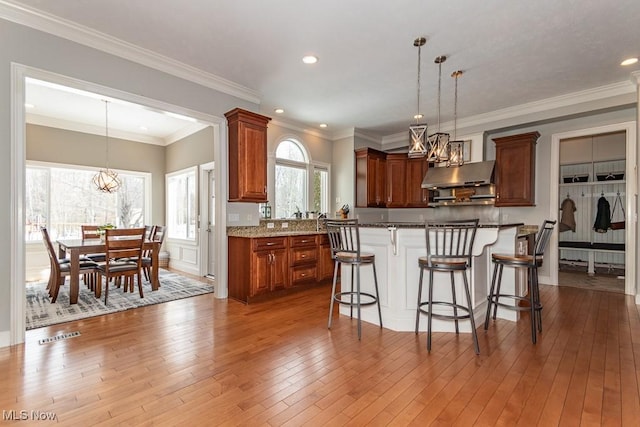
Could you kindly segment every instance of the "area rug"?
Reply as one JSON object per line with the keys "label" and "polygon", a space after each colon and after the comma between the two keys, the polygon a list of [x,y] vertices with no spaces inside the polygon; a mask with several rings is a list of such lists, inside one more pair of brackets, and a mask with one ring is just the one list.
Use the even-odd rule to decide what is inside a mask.
{"label": "area rug", "polygon": [[68,278],[66,286],[61,288],[56,303],[51,305],[46,288],[46,282],[38,283],[30,283],[26,285],[26,329],[28,330],[42,327],[131,309],[214,292],[214,284],[204,283],[160,268],[159,273],[160,288],[153,292],[148,284],[143,286],[144,298],[140,298],[137,288],[134,293],[123,293],[121,289],[112,286],[109,290],[107,305],[104,304],[104,294],[99,300],[81,281],[78,304],[69,305]]}

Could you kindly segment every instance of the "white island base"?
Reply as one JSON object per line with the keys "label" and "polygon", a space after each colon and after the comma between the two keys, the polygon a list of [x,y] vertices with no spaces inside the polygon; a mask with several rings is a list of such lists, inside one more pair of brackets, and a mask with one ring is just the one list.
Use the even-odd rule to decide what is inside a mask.
{"label": "white island base", "polygon": [[[401,225],[385,227],[360,225],[360,240],[362,252],[374,253],[378,279],[382,314],[383,327],[396,331],[415,331],[415,326],[419,276],[418,258],[426,255],[425,227],[419,228],[415,227],[405,228]],[[473,249],[472,269],[467,271],[476,326],[480,328],[484,321],[492,272],[491,253],[513,253],[516,249],[517,225],[507,226],[494,226],[478,227]],[[511,268],[504,268],[501,293],[523,295],[526,291],[526,274]],[[451,301],[450,274],[435,272],[434,277],[434,300]],[[366,265],[361,267],[361,291],[375,294],[372,268]],[[432,318],[432,330],[436,332],[455,332],[455,323],[451,321]],[[362,320],[379,326],[377,309],[375,305],[362,307]],[[343,291],[351,289],[351,270],[346,264],[341,270],[341,287]],[[456,293],[459,303],[466,304],[461,274],[456,274]],[[499,308],[497,314],[499,318],[515,321],[518,317],[518,312]],[[469,319],[458,322],[461,332],[471,332]],[[426,315],[423,314],[420,323],[420,331],[426,331],[427,323]],[[341,305],[339,314],[349,316],[349,307]],[[424,276],[423,299],[426,299],[428,274]],[[434,313],[438,309],[447,310],[447,307],[434,307]]]}

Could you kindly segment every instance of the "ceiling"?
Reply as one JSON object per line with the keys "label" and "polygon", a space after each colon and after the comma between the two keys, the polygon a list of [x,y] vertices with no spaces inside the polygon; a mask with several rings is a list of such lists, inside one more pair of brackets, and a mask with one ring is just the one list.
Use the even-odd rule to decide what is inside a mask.
{"label": "ceiling", "polygon": [[[487,0],[428,1],[326,0],[233,1],[191,0],[183,3],[170,0],[24,0],[17,2],[125,41],[235,83],[259,94],[261,113],[274,117],[276,107],[285,109],[277,120],[314,126],[325,122],[333,132],[354,128],[374,136],[390,135],[405,130],[417,112],[417,48],[412,45],[416,37],[425,36],[428,43],[422,48],[421,111],[430,125],[437,125],[437,66],[433,61],[436,56],[445,55],[449,58],[442,65],[441,121],[446,122],[453,118],[454,80],[449,76],[457,69],[465,71],[459,82],[458,119],[468,117],[630,80],[631,73],[640,70],[639,64],[623,67],[619,63],[627,57],[640,56],[640,2],[636,0],[509,1]],[[320,60],[314,65],[303,64],[301,58],[308,54],[316,55]]]}

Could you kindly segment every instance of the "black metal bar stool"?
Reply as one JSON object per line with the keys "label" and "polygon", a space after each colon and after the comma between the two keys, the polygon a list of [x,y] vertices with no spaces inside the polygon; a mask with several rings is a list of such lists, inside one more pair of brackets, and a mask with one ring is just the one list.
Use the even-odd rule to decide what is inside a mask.
{"label": "black metal bar stool", "polygon": [[[471,266],[473,244],[479,221],[478,219],[441,222],[425,222],[427,256],[419,258],[420,275],[418,291],[418,300],[415,333],[418,334],[420,317],[421,313],[428,314],[427,335],[427,350],[431,351],[432,318],[454,320],[456,335],[459,331],[458,320],[469,319],[474,343],[475,352],[479,355],[479,347],[467,275],[467,271]],[[446,272],[450,273],[452,301],[433,300],[434,278],[434,272]],[[456,296],[454,272],[462,273],[467,305],[463,305],[458,302]],[[428,301],[422,301],[422,289],[424,270],[429,270],[428,293]],[[453,313],[434,312],[433,307],[437,305],[453,308]]]}
{"label": "black metal bar stool", "polygon": [[[552,234],[556,221],[545,220],[539,230],[535,240],[534,253],[530,255],[502,254],[492,254],[492,260],[494,267],[490,291],[488,297],[488,304],[485,319],[484,329],[487,331],[493,307],[493,317],[495,321],[498,307],[516,311],[530,311],[532,342],[536,343],[537,339],[536,328],[541,334],[542,330],[542,305],[540,299],[538,281],[538,268],[543,264],[543,255]],[[528,296],[521,296],[501,293],[501,285],[503,266],[518,268],[524,268],[528,269],[529,291]],[[515,305],[499,302],[501,298],[515,301]],[[520,301],[528,301],[528,306],[519,306]]]}
{"label": "black metal bar stool", "polygon": [[[335,262],[331,299],[328,323],[328,328],[331,329],[334,302],[350,306],[350,314],[353,318],[353,308],[356,307],[357,311],[358,339],[361,339],[361,307],[377,304],[380,323],[382,329],[382,321],[374,254],[360,252],[360,245],[358,219],[338,220],[325,219],[325,223],[331,247],[332,255]],[[360,278],[360,265],[372,265],[375,289],[375,295],[361,291]],[[340,264],[351,265],[351,290],[336,293],[337,278]],[[356,277],[354,290],[354,269]]]}

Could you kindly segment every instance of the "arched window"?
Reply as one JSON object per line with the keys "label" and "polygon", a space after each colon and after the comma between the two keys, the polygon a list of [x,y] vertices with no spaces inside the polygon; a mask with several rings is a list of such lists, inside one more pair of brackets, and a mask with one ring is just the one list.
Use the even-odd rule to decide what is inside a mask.
{"label": "arched window", "polygon": [[306,150],[298,141],[291,139],[286,139],[278,144],[276,151],[275,178],[275,218],[290,218],[295,217],[296,212],[304,212],[307,210],[308,190],[308,156]]}

